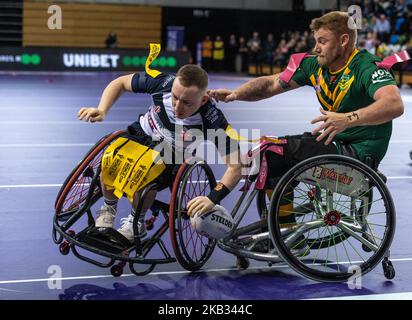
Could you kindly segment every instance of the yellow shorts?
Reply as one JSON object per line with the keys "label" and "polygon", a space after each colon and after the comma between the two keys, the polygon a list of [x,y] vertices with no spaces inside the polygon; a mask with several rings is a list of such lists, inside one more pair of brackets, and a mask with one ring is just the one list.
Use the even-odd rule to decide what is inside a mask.
{"label": "yellow shorts", "polygon": [[102,158],[102,172],[101,176],[103,185],[109,190],[114,190],[114,194],[117,198],[121,198],[125,194],[131,203],[135,193],[143,188],[159,176],[164,171],[166,167],[158,152],[146,146],[132,140],[122,137],[120,137],[111,144],[106,150]]}

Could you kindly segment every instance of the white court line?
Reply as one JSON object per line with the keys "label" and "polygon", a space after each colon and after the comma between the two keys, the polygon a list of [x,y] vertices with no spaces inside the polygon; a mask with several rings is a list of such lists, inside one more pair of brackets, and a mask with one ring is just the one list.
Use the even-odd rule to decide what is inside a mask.
{"label": "white court line", "polygon": [[[49,148],[60,147],[90,147],[96,144],[94,143],[51,143],[49,144],[45,143],[43,144],[0,144],[0,148],[28,148],[33,147],[38,148],[36,147],[46,148],[51,147]],[[389,144],[412,144],[412,140],[393,140],[389,142],[391,143]]]}
{"label": "white court line", "polygon": [[412,102],[412,96],[408,95],[409,96],[403,95],[401,95],[402,100],[405,102]]}
{"label": "white court line", "polygon": [[[75,71],[77,72],[71,71],[0,71],[0,75],[31,75],[35,76],[40,75],[52,75],[59,76],[63,75],[84,76],[94,76],[94,77],[99,74],[99,72],[81,71]],[[123,74],[124,72],[115,71],[111,72],[107,71],[103,73],[110,74]]]}
{"label": "white court line", "polygon": [[52,144],[54,143],[50,144],[0,144],[0,148],[28,148],[32,147],[38,148],[38,147],[42,148],[46,148],[51,147],[51,148],[56,147],[89,147],[95,145],[95,143],[71,143],[67,144],[61,143]]}
{"label": "white court line", "polygon": [[[80,124],[84,125],[88,125],[89,123],[83,121],[77,120],[79,121],[0,121],[0,125],[61,125],[76,125]],[[236,120],[234,121],[228,121],[232,124],[309,124],[309,121],[303,121],[295,120],[297,121],[283,120]],[[133,120],[129,121],[108,121],[98,122],[92,123],[95,125],[107,125],[122,124],[129,125]],[[400,120],[395,122],[397,124],[412,124],[412,120]]]}
{"label": "white court line", "polygon": [[[10,280],[0,281],[0,285],[5,284],[27,283],[34,282],[56,281],[75,280],[89,279],[110,278],[114,277],[111,275],[100,275],[96,276],[81,276],[73,277],[51,278],[30,279],[18,280]],[[189,274],[194,273],[189,271],[166,271],[164,272],[153,272],[147,275],[149,276],[162,275],[185,274]],[[237,268],[224,268],[220,269],[206,269],[194,272],[195,273],[220,272],[229,271],[241,271]],[[276,267],[272,266],[272,267],[266,266],[261,267],[251,267],[247,270],[254,270],[274,268]],[[134,274],[124,274],[120,277],[126,277],[135,276]],[[277,268],[282,267],[288,267],[286,266],[276,266]]]}
{"label": "white court line", "polygon": [[[0,189],[6,189],[25,188],[45,188],[56,187],[60,187],[63,185],[61,184],[21,184],[17,185],[0,185]],[[388,176],[387,179],[390,180],[412,180],[412,176]],[[243,183],[246,181],[243,179],[238,183]],[[205,183],[205,181],[196,181],[201,183]],[[218,182],[221,180],[215,180]]]}
{"label": "white court line", "polygon": [[[182,274],[200,273],[217,272],[234,271],[243,272],[247,272],[247,270],[259,270],[276,269],[291,268],[287,265],[281,262],[281,264],[270,266],[250,267],[246,270],[240,270],[237,268],[206,269],[205,269],[194,272],[183,270],[185,271],[173,271],[153,272],[145,276],[171,275]],[[58,281],[75,280],[96,279],[103,278],[113,278],[113,275],[98,275],[94,276],[78,276],[72,277],[50,278],[27,279],[15,280],[6,280],[0,281],[0,285],[5,284],[31,283],[36,282]],[[398,259],[391,259],[392,262],[399,262],[412,261],[412,258],[402,258]],[[360,263],[363,261],[358,261],[346,262],[346,261],[339,264],[347,264],[351,263],[353,264]],[[134,274],[125,274],[120,277],[126,277],[135,276]]]}
{"label": "white court line", "polygon": [[[84,126],[89,125],[90,127],[90,123],[78,120],[76,121],[0,121],[0,125],[33,125],[31,124],[38,125],[86,125]],[[130,124],[134,121],[132,120],[130,121],[112,121],[96,122],[92,124],[94,125],[104,125],[125,124]]]}
{"label": "white court line", "polygon": [[29,184],[25,185],[0,185],[0,189],[6,189],[25,188],[48,188],[52,187],[52,188],[56,187],[60,187],[63,185],[61,184]]}

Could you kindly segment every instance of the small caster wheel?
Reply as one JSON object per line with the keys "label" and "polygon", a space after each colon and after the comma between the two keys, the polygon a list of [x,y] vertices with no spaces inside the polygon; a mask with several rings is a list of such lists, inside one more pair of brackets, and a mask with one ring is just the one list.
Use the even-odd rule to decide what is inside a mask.
{"label": "small caster wheel", "polygon": [[113,265],[115,266],[112,266],[110,271],[111,271],[112,276],[116,277],[120,277],[123,273],[123,267],[122,267],[118,265]]}
{"label": "small caster wheel", "polygon": [[155,217],[153,217],[149,218],[149,219],[145,221],[147,231],[148,230],[152,230],[154,227],[154,223],[156,219]]}
{"label": "small caster wheel", "polygon": [[242,269],[243,270],[247,269],[249,267],[250,263],[249,259],[244,257],[237,257],[236,265],[238,269]]}
{"label": "small caster wheel", "polygon": [[384,259],[384,261],[382,263],[384,274],[385,277],[390,280],[394,278],[396,273],[392,263],[390,260],[386,259]]}
{"label": "small caster wheel", "polygon": [[70,251],[70,244],[66,241],[61,244],[60,243],[59,250],[62,255],[68,255]]}
{"label": "small caster wheel", "polygon": [[364,244],[362,244],[362,248],[364,252],[371,252],[372,250]]}
{"label": "small caster wheel", "polygon": [[146,223],[146,229],[149,231],[153,229],[154,225],[155,224],[148,222],[150,223]]}

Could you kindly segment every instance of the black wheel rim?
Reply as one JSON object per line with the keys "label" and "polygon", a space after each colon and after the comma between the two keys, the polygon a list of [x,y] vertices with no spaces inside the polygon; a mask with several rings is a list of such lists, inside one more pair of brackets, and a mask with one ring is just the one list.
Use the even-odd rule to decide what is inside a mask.
{"label": "black wheel rim", "polygon": [[[391,196],[384,183],[374,171],[359,161],[351,158],[331,155],[311,158],[305,161],[291,169],[279,182],[271,201],[269,225],[272,238],[282,257],[294,270],[312,279],[320,281],[339,282],[345,281],[355,274],[365,274],[374,268],[382,259],[389,249],[394,234],[395,224],[395,210]],[[337,168],[335,177],[344,181],[342,173],[346,170],[349,176],[354,176],[358,173],[358,179],[353,180],[358,186],[353,185],[353,194],[357,194],[357,199],[352,201],[352,196],[344,197],[341,193],[339,198],[329,197],[332,201],[323,219],[325,226],[310,230],[304,236],[287,243],[291,239],[291,235],[285,236],[285,231],[289,226],[282,225],[277,212],[282,197],[293,181],[309,172],[315,172],[314,168],[324,168],[328,170],[333,167]],[[310,243],[304,238],[310,238],[310,232],[319,232],[319,239],[323,239],[328,241],[327,245],[314,242]],[[320,221],[322,217],[312,214],[311,221],[296,219],[298,228],[311,222],[316,223]],[[375,249],[368,252],[361,249],[363,243],[358,239],[362,237],[375,245]],[[311,185],[305,190],[301,182],[295,190],[302,189],[301,198],[305,197],[304,193],[310,189]],[[342,229],[341,225],[349,227],[351,231],[356,230],[349,238],[348,229]],[[341,188],[332,191],[344,193],[341,183],[334,183]],[[335,226],[336,216],[341,219]],[[317,184],[321,187],[319,180],[314,179]],[[368,201],[371,197],[373,197],[373,201]],[[335,220],[331,219],[335,216]]]}

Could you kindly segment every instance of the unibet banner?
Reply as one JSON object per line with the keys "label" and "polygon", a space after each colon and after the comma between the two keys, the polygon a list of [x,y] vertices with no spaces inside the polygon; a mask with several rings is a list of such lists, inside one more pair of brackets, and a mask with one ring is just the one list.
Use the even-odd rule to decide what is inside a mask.
{"label": "unibet banner", "polygon": [[[63,71],[144,71],[148,53],[148,50],[96,49],[86,50],[88,49],[58,48],[0,48],[0,70],[16,70]],[[150,66],[160,71],[165,71],[174,72],[183,65],[188,63],[189,59],[187,52],[161,52],[159,56],[154,60]]]}

